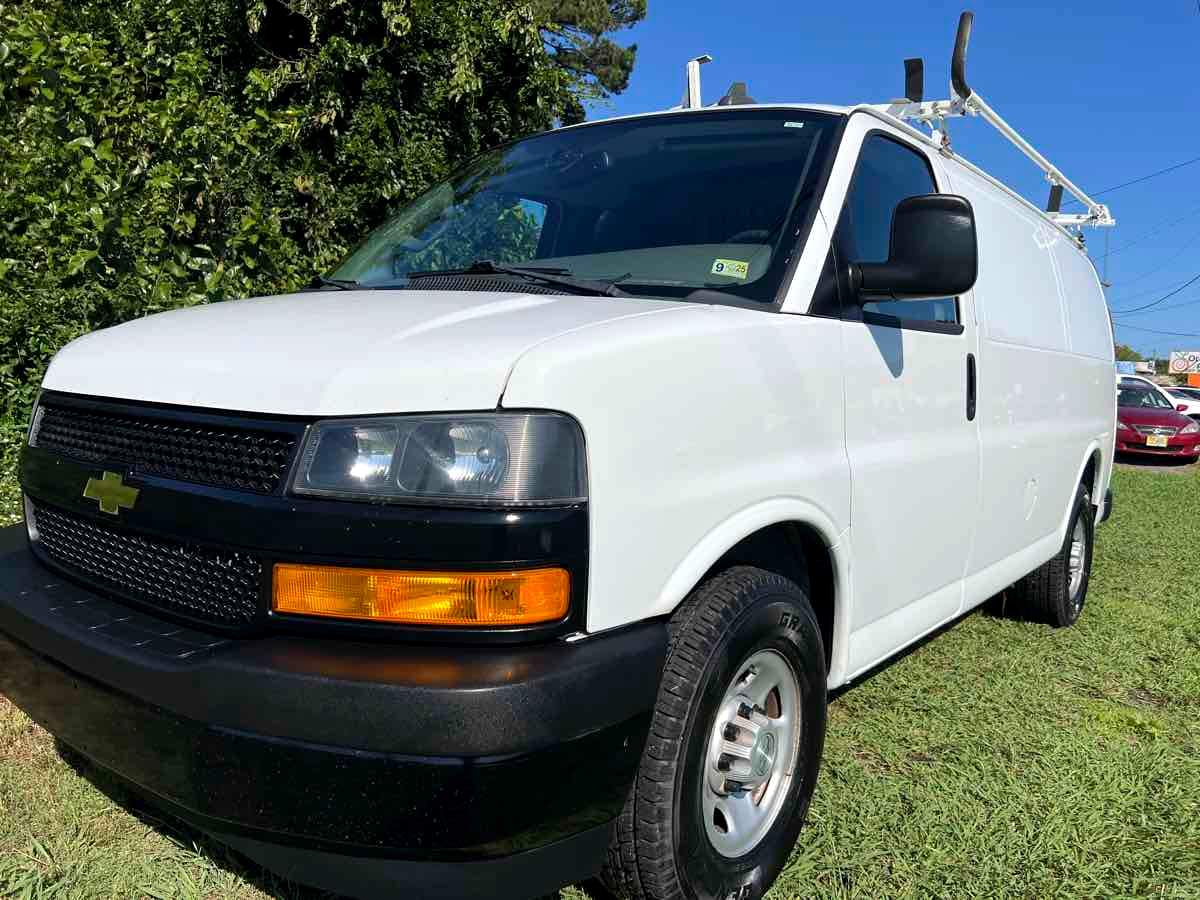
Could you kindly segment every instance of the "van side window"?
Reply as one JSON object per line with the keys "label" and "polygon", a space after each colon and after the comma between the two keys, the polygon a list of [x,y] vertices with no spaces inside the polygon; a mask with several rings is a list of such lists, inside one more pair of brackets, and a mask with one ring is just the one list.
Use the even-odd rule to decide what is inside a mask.
{"label": "van side window", "polygon": [[[920,154],[896,141],[877,134],[868,137],[863,145],[836,234],[839,256],[847,261],[868,262],[884,262],[888,258],[892,216],[899,203],[909,197],[937,192],[936,183],[928,163]],[[872,301],[861,306],[865,318],[874,318],[871,314],[906,321],[958,323],[958,305],[956,297],[918,301]]]}

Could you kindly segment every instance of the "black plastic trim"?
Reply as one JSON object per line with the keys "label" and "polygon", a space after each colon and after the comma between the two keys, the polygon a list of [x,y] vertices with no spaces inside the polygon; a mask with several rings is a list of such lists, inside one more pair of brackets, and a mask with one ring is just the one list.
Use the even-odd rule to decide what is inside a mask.
{"label": "black plastic trim", "polygon": [[[586,628],[589,514],[586,505],[481,508],[368,503],[257,494],[147,476],[129,480],[141,491],[135,508],[114,516],[101,513],[96,503],[81,496],[87,480],[102,471],[103,466],[85,464],[27,445],[21,456],[20,481],[32,499],[108,527],[219,549],[254,554],[270,572],[276,562],[291,562],[370,567],[475,570],[556,565],[567,569],[571,580],[571,608],[565,620],[548,624],[502,629],[441,628],[353,622],[270,614],[270,578],[262,579],[257,628],[315,635],[344,636],[360,639],[450,642],[466,644],[542,641]],[[202,627],[219,628],[193,619],[180,618]]]}
{"label": "black plastic trim", "polygon": [[819,212],[821,199],[823,198],[843,140],[849,117],[842,115],[830,133],[830,146],[825,158],[822,169],[814,182],[814,200],[805,219],[798,223],[794,232],[795,238],[788,262],[782,276],[773,308],[779,311],[786,299],[802,256],[804,247],[811,235],[812,226]]}
{"label": "black plastic trim", "polygon": [[908,58],[904,59],[905,77],[905,98],[911,102],[916,103],[922,102],[924,97],[924,65],[923,58]]}
{"label": "black plastic trim", "polygon": [[843,321],[860,321],[864,324],[906,330],[948,335],[961,336],[965,330],[965,326],[960,323],[941,322],[915,319],[906,319],[880,313],[863,310],[861,316],[861,320],[847,316]]}
{"label": "black plastic trim", "polygon": [[961,15],[958,25],[955,45],[952,58],[951,73],[951,79],[954,90],[959,97],[966,99],[973,93],[966,80],[966,64],[968,47],[973,27],[974,15],[972,11],[964,11]]}
{"label": "black plastic trim", "polygon": [[[279,486],[271,493],[272,497],[282,495],[291,478],[310,420],[299,417],[264,414],[250,415],[243,411],[228,411],[136,401],[127,401],[54,391],[43,391],[39,398],[39,405],[74,408],[83,411],[135,416],[192,426],[202,425],[250,431],[270,430],[288,434],[296,440],[296,447],[287,469],[281,476]],[[105,467],[103,463],[66,456],[83,465]],[[123,468],[129,470],[129,462],[108,460],[109,468]]]}
{"label": "black plastic trim", "polygon": [[[660,621],[645,622],[578,640],[558,640],[534,645],[458,647],[308,638],[282,634],[253,638],[222,637],[183,627],[106,598],[46,569],[29,553],[22,525],[0,529],[0,630],[85,676],[180,716],[232,729],[334,745],[352,735],[359,749],[434,755],[483,755],[520,752],[578,736],[630,717],[652,706],[666,645],[666,626]],[[372,712],[403,708],[403,717]]]}
{"label": "black plastic trim", "polygon": [[203,828],[261,841],[318,848],[332,853],[429,859],[466,859],[504,855],[584,832],[612,818],[622,805],[640,757],[666,654],[667,627],[657,620],[578,640],[521,647],[458,648],[293,638],[214,638],[115,603],[47,571],[29,554],[21,525],[0,530],[0,690],[63,741]]}
{"label": "black plastic trim", "polygon": [[1050,189],[1046,210],[1047,212],[1056,213],[1060,212],[1062,204],[1064,192],[1063,186],[1058,184],[1053,184]]}
{"label": "black plastic trim", "polygon": [[[15,704],[67,745],[197,824],[264,841],[342,853],[433,860],[482,859],[548,844],[612,819],[621,808],[638,763],[649,724],[649,711],[567,740],[519,753],[419,756],[403,750],[371,751],[357,747],[353,728],[336,744],[317,744],[238,730],[184,717],[115,690],[0,634],[0,687]],[[403,718],[408,711],[403,703],[372,709],[373,717]],[[267,706],[273,698],[249,693],[244,702]]]}
{"label": "black plastic trim", "polygon": [[1098,524],[1105,522],[1111,517],[1114,501],[1112,488],[1106,491],[1104,502],[1103,511],[1096,523]]}
{"label": "black plastic trim", "polygon": [[976,359],[974,353],[967,353],[967,390],[966,413],[967,421],[974,421],[977,410],[977,376]]}

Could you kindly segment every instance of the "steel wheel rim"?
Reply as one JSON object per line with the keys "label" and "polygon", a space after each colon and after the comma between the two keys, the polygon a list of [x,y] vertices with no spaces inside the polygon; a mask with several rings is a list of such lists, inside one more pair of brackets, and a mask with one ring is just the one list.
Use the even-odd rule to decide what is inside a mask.
{"label": "steel wheel rim", "polygon": [[738,858],[750,852],[759,844],[778,819],[790,791],[803,727],[799,681],[790,663],[776,650],[760,650],[750,655],[737,668],[718,709],[706,749],[700,789],[706,833],[715,851],[726,858]]}
{"label": "steel wheel rim", "polygon": [[1069,550],[1068,564],[1069,582],[1069,596],[1071,601],[1076,608],[1080,607],[1081,591],[1085,570],[1087,548],[1086,543],[1086,531],[1082,520],[1077,518],[1072,534]]}

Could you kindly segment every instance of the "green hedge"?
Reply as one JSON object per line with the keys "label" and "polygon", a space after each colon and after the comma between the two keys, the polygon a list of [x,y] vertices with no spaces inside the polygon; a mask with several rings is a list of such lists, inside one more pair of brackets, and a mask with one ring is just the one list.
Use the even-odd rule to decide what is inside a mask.
{"label": "green hedge", "polygon": [[333,266],[382,214],[484,147],[548,126],[572,101],[574,85],[546,54],[533,10],[497,0],[31,0],[13,4],[0,1],[0,467],[9,476],[37,386],[52,353],[77,335],[167,308],[292,289]]}

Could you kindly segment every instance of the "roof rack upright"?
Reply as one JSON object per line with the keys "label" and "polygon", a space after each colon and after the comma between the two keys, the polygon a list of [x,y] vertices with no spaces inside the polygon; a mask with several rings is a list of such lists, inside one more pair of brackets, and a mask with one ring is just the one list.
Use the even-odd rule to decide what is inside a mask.
{"label": "roof rack upright", "polygon": [[[1084,227],[1110,227],[1116,224],[1107,206],[1095,201],[1069,179],[1015,130],[970,87],[966,79],[966,56],[974,19],[974,12],[966,11],[960,15],[951,69],[951,100],[921,101],[918,70],[914,60],[906,60],[906,100],[873,107],[894,117],[927,125],[931,130],[931,136],[947,155],[952,153],[946,122],[951,117],[978,116],[988,122],[1043,171],[1052,186],[1045,216],[1059,226],[1078,229]],[[1065,214],[1060,211],[1063,189],[1069,192],[1085,206],[1083,214]]]}

